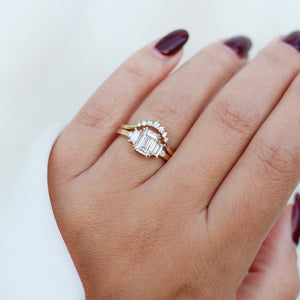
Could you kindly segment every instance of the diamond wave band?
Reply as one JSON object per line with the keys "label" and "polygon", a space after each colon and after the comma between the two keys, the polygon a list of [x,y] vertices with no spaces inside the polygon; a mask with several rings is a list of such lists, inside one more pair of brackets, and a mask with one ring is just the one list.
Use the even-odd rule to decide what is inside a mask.
{"label": "diamond wave band", "polygon": [[134,125],[122,124],[118,130],[117,133],[124,136],[129,138],[128,141],[132,144],[134,149],[139,153],[146,157],[150,157],[163,158],[167,161],[173,155],[173,151],[171,149],[168,145],[168,134],[165,128],[161,125],[159,121],[143,120]]}

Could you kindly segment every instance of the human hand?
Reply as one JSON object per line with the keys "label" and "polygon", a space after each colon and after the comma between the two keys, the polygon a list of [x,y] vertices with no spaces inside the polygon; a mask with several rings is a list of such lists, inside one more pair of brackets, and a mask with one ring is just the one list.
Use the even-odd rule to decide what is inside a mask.
{"label": "human hand", "polygon": [[[224,42],[217,42],[202,50],[170,76],[167,76],[183,55],[181,48],[187,39],[186,31],[178,31],[159,42],[148,45],[129,58],[93,95],[59,137],[50,155],[48,180],[51,201],[58,225],[84,285],[87,299],[294,299],[298,292],[298,276],[295,253],[290,235],[290,207],[286,208],[267,239],[265,240],[300,178],[300,53],[294,50],[300,48],[300,33],[294,33],[283,40],[277,39],[260,52],[254,60],[247,64],[247,53],[251,44],[247,38],[239,37]],[[160,120],[169,133],[169,146],[177,151],[166,164],[163,159],[147,158],[135,152],[123,136],[117,136],[116,132],[122,123],[135,124],[140,120]]]}

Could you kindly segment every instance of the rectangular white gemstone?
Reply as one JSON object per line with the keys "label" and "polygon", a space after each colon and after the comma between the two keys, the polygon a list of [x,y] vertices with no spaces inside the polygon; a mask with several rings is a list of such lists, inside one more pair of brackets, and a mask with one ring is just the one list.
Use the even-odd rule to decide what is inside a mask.
{"label": "rectangular white gemstone", "polygon": [[139,132],[136,128],[135,131],[132,132],[129,140],[131,142],[134,144],[137,140],[140,134],[140,130]]}
{"label": "rectangular white gemstone", "polygon": [[160,146],[159,143],[157,143],[152,152],[153,155],[155,155],[155,154],[158,150]]}
{"label": "rectangular white gemstone", "polygon": [[158,135],[152,131],[148,129],[147,129],[143,131],[140,137],[137,141],[135,145],[135,149],[140,153],[146,156],[150,156],[156,144],[158,139]]}
{"label": "rectangular white gemstone", "polygon": [[155,148],[153,152],[153,155],[157,157],[159,156],[161,151],[163,147],[163,145],[159,143],[158,143]]}
{"label": "rectangular white gemstone", "polygon": [[155,140],[151,140],[149,147],[150,154],[151,152],[152,154],[152,152],[157,144],[157,142]]}
{"label": "rectangular white gemstone", "polygon": [[146,131],[142,131],[142,133],[140,137],[135,146],[137,147],[141,147],[145,144],[147,140]]}
{"label": "rectangular white gemstone", "polygon": [[156,140],[158,139],[158,135],[152,131],[147,129],[146,132],[147,130],[147,134],[151,139]]}

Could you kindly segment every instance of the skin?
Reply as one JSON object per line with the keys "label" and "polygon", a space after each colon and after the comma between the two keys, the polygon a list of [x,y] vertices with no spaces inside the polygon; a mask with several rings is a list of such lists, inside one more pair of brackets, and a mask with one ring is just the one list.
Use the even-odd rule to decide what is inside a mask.
{"label": "skin", "polygon": [[[300,179],[300,54],[277,38],[248,63],[246,58],[241,59],[220,41],[206,47],[180,68],[168,76],[182,56],[182,50],[173,56],[165,57],[155,50],[153,42],[134,54],[100,86],[58,138],[52,151],[49,162],[49,190],[54,213],[59,227],[83,283],[87,299],[272,299],[276,300],[295,299],[300,291],[295,249],[291,237],[291,208],[285,205]],[[167,128],[170,137],[169,144],[176,152],[166,164],[162,159],[146,158],[136,153],[125,138],[115,134],[121,123],[133,124],[142,119],[161,120],[161,124]]]}

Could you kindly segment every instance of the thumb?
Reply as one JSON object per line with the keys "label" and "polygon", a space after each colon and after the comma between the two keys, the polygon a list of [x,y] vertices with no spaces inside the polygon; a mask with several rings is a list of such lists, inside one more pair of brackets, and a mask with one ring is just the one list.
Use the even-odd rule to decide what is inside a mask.
{"label": "thumb", "polygon": [[296,299],[299,293],[299,277],[297,263],[297,257],[295,249],[297,243],[299,239],[300,211],[300,195],[296,195],[293,207],[289,205],[285,207],[281,215],[262,245],[247,275],[237,292],[236,300],[253,300],[268,299],[277,300],[292,300]]}

